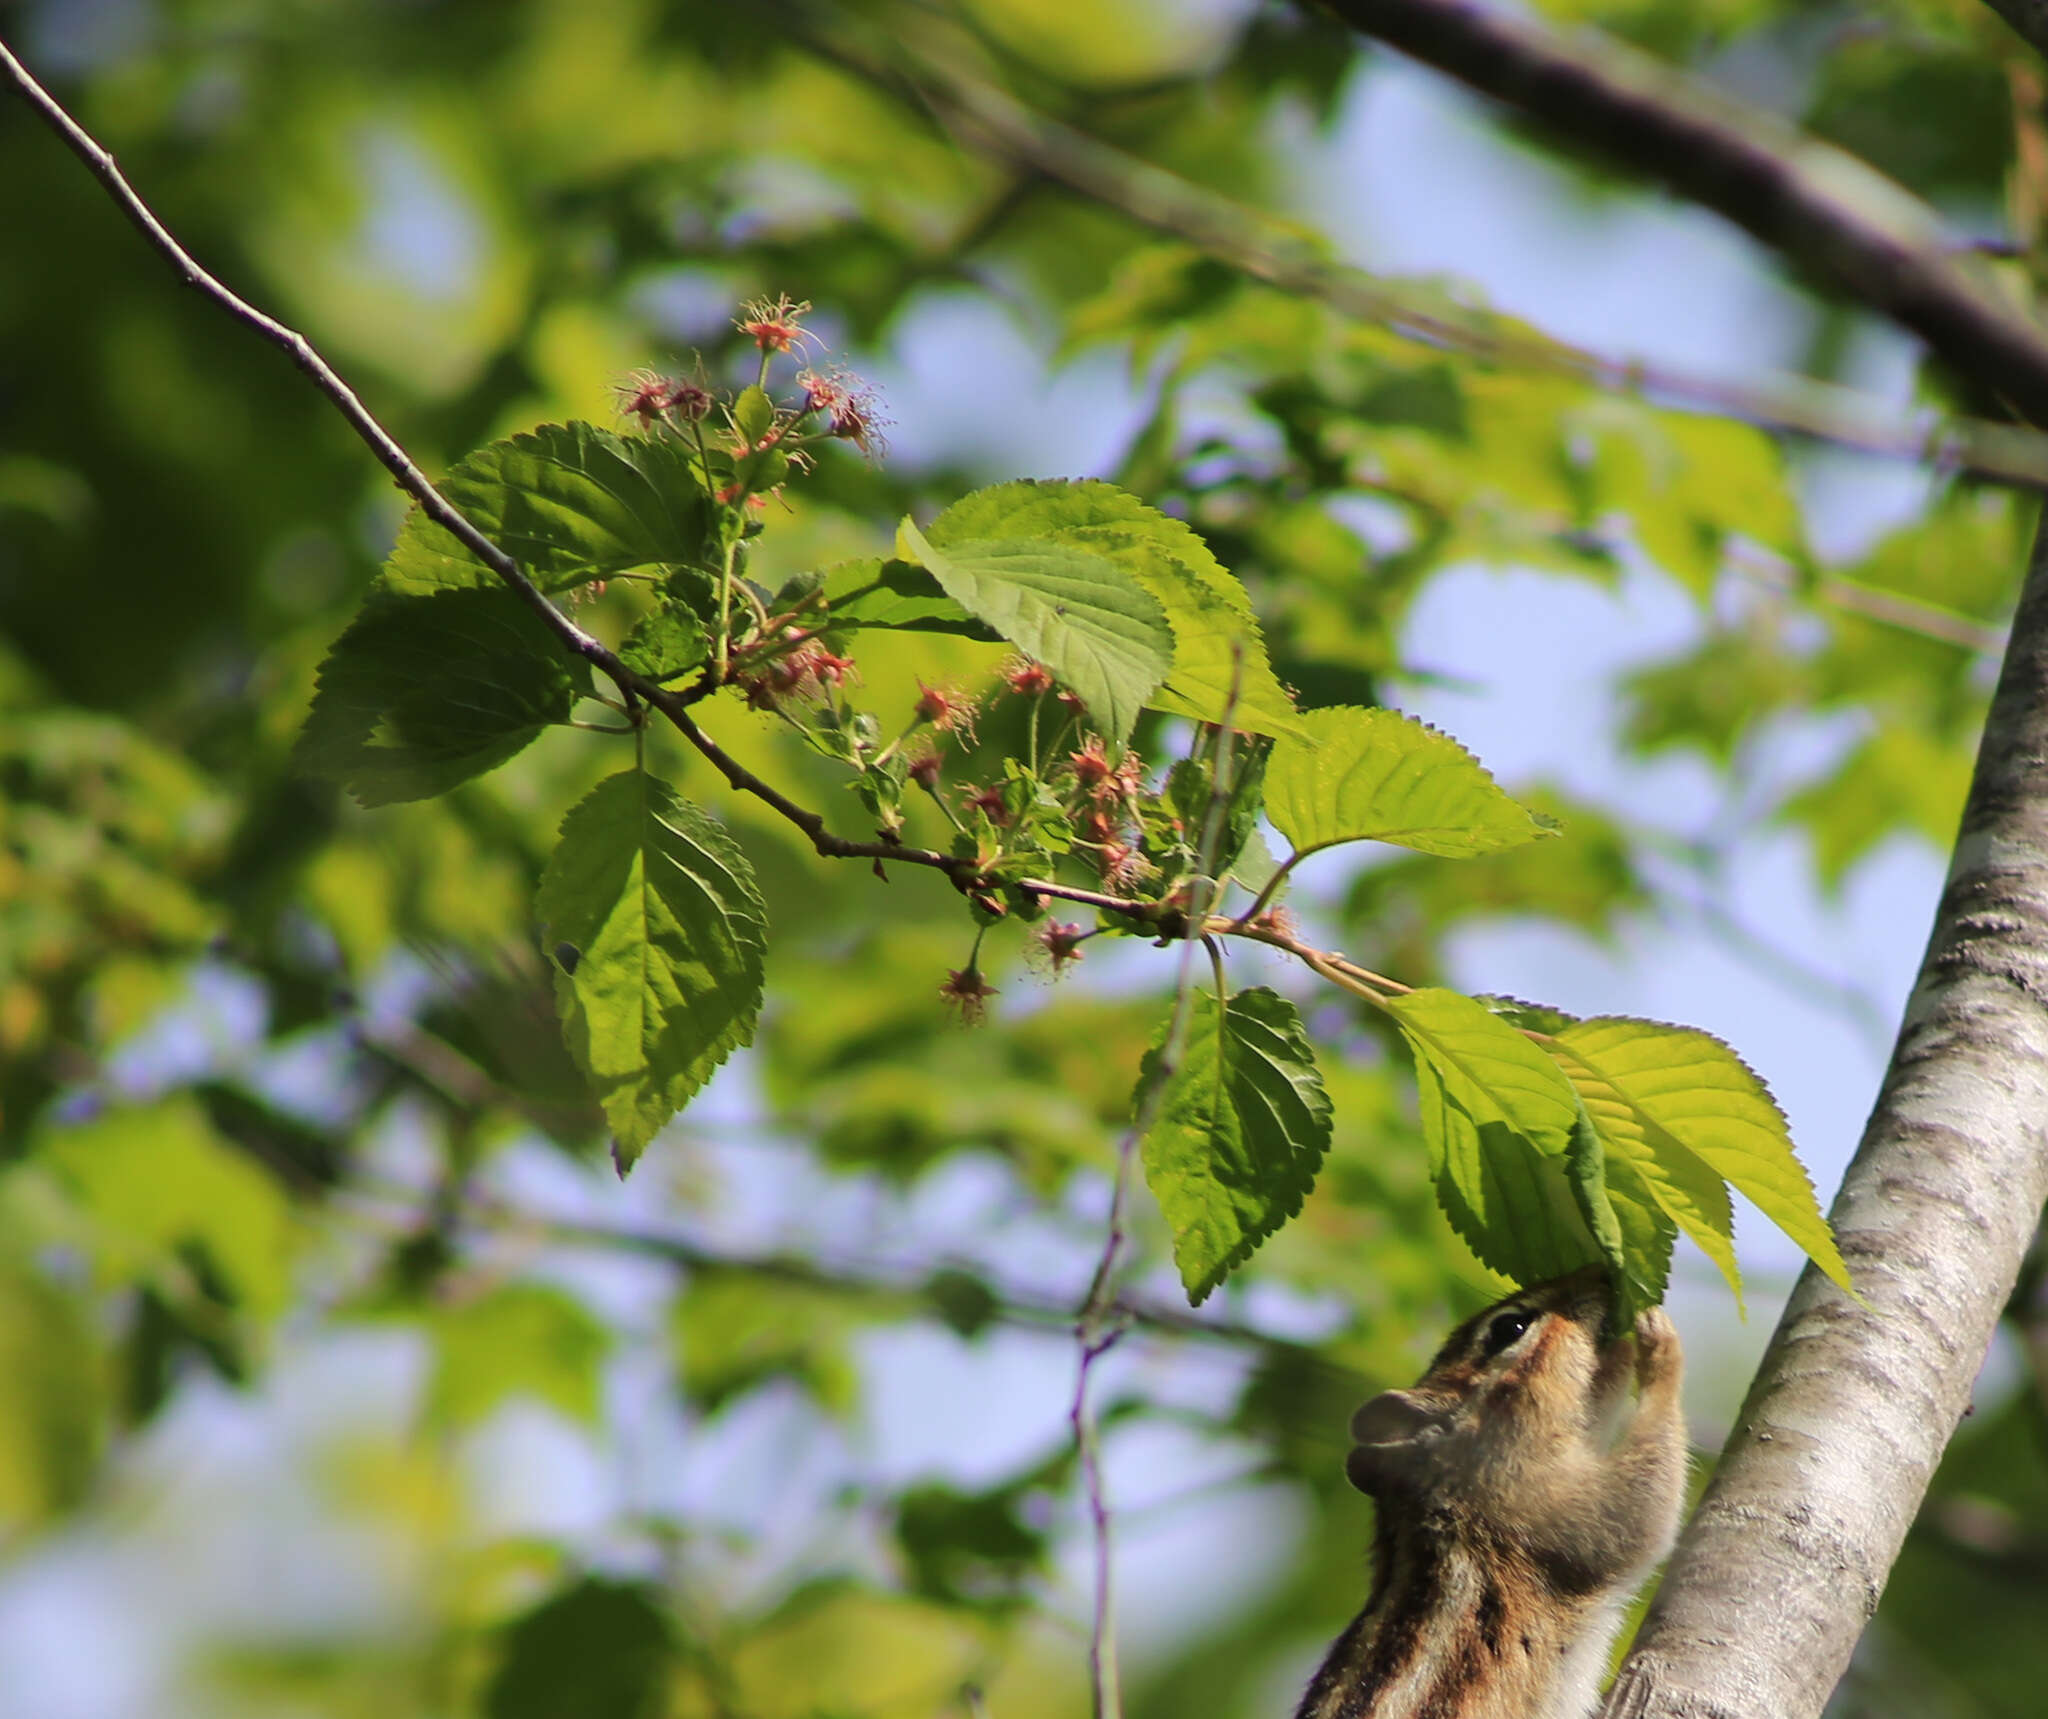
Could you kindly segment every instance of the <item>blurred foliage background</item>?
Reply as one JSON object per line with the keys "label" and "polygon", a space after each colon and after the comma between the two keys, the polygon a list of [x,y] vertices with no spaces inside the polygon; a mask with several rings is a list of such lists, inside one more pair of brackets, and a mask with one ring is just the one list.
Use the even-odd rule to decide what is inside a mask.
{"label": "blurred foliage background", "polygon": [[[288,764],[314,671],[395,533],[400,498],[288,363],[182,288],[46,130],[0,104],[0,1476],[0,1480],[0,1713],[25,1719],[190,1715],[1055,1715],[1086,1710],[1087,1545],[1066,1424],[1075,1358],[1066,1324],[1100,1246],[1110,1156],[1172,961],[1129,949],[1051,990],[992,938],[993,1021],[965,1033],[937,995],[970,935],[938,880],[831,867],[672,748],[664,767],[727,816],[761,873],[778,942],[763,1033],[620,1186],[556,1036],[529,899],[562,811],[616,761],[564,734],[445,799],[365,814]],[[2001,491],[1786,446],[1752,429],[1417,345],[1258,283],[1146,218],[1144,163],[1459,307],[1502,306],[1601,349],[1843,379],[1901,406],[1953,396],[1906,345],[1574,151],[1454,98],[1309,12],[1247,0],[982,0],[731,6],[687,0],[13,0],[0,27],[208,267],[309,335],[430,471],[488,437],[569,415],[611,421],[611,384],[640,363],[736,370],[738,302],[787,290],[892,404],[891,458],[831,460],[763,540],[770,573],[885,549],[893,519],[1014,474],[1106,475],[1193,522],[1253,590],[1280,675],[1310,703],[1391,702],[1449,722],[1569,836],[1494,860],[1314,869],[1295,902],[1315,930],[1383,972],[1505,990],[1531,964],[1566,1006],[1667,1009],[1721,1030],[1783,1088],[1816,1060],[1850,1072],[1800,1110],[1823,1188],[1856,1128],[1934,897],[2033,511]],[[1363,1593],[1367,1507],[1341,1484],[1342,1427],[1361,1396],[1407,1377],[1487,1285],[1434,1211],[1399,1057],[1344,1005],[1313,997],[1339,1140],[1309,1209],[1197,1318],[1178,1303],[1150,1210],[1140,1212],[1140,1323],[1100,1374],[1133,1713],[1279,1714]],[[1546,0],[1855,149],[1999,251],[2002,288],[2032,295],[2045,195],[2039,70],[1974,0]],[[1838,1706],[1844,1715],[2030,1715],[2048,1671],[2048,1312],[2035,1271]],[[1093,138],[1113,194],[1089,199],[941,124],[935,65]],[[1717,1441],[1743,1384],[1733,1309],[1692,1258],[1679,1283],[1702,1445]],[[923,659],[883,644],[861,660],[870,703],[907,709]],[[742,758],[836,793],[751,715],[719,736]],[[1788,1262],[1752,1253],[1758,1343]],[[991,666],[980,646],[920,641],[962,678]],[[1384,242],[1351,216],[1375,185]],[[1815,1018],[1861,1051],[1812,1050]],[[1725,995],[1682,987],[1732,960]],[[1513,666],[1509,709],[1479,696]]]}

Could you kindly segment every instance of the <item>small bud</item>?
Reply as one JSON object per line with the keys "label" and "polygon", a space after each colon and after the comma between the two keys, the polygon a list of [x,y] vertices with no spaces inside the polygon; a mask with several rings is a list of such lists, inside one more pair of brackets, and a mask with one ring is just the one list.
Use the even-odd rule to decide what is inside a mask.
{"label": "small bud", "polygon": [[636,419],[643,430],[650,430],[666,419],[674,404],[676,391],[685,384],[645,369],[634,372],[614,388],[619,416]]}
{"label": "small bud", "polygon": [[1077,782],[1085,790],[1093,790],[1111,778],[1113,768],[1106,756],[1105,743],[1101,735],[1091,734],[1085,739],[1082,749],[1069,755],[1069,761]]}
{"label": "small bud", "polygon": [[1041,664],[1027,657],[1020,656],[1011,660],[1003,670],[1004,679],[1012,692],[1024,696],[1037,696],[1052,689],[1055,683],[1051,672]]}
{"label": "small bud", "polygon": [[701,421],[709,415],[715,402],[711,392],[694,381],[682,380],[672,383],[669,400],[670,410],[677,416],[687,421]]}
{"label": "small bud", "polygon": [[949,971],[948,981],[939,988],[942,999],[959,1009],[962,1025],[979,1025],[986,1018],[986,1000],[997,993],[995,988],[986,984],[977,965],[971,965],[967,969]]}
{"label": "small bud", "polygon": [[1010,810],[1001,784],[992,784],[964,800],[964,805],[968,809],[982,812],[996,827],[1006,827],[1011,821]]}
{"label": "small bud", "polygon": [[960,732],[972,739],[978,711],[977,701],[955,687],[931,686],[919,680],[920,696],[914,708],[916,721],[929,723],[940,732]]}
{"label": "small bud", "polygon": [[1151,872],[1152,866],[1135,847],[1122,840],[1112,840],[1101,845],[1097,854],[1098,868],[1103,881],[1110,889],[1120,891],[1129,888]]}
{"label": "small bud", "polygon": [[816,337],[801,326],[801,319],[813,309],[809,301],[793,301],[784,293],[772,301],[762,299],[747,303],[735,325],[763,351],[787,353],[806,342],[814,342]]}
{"label": "small bud", "polygon": [[942,768],[943,755],[935,749],[920,752],[910,757],[905,770],[909,777],[928,792],[933,790]]}
{"label": "small bud", "polygon": [[880,432],[888,420],[880,414],[878,397],[872,387],[842,368],[825,373],[805,369],[795,379],[806,395],[805,411],[822,417],[829,435],[854,442],[864,455],[875,458],[886,452],[886,439]]}
{"label": "small bud", "polygon": [[1050,960],[1052,972],[1056,978],[1070,965],[1082,958],[1081,944],[1089,934],[1079,924],[1050,920],[1037,929],[1034,935]]}

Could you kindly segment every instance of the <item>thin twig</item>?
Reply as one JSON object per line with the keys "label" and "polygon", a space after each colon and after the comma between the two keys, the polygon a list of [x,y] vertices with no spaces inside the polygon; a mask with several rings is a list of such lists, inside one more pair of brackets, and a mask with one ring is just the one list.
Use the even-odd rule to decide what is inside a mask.
{"label": "thin twig", "polygon": [[0,68],[26,101],[84,163],[153,248],[169,260],[183,281],[245,326],[284,350],[336,407],[404,491],[536,611],[572,652],[599,667],[631,698],[633,677],[600,642],[577,626],[525,574],[518,565],[451,505],[306,338],[248,303],[200,266],[158,219],[125,178],[111,154],[85,131],[0,41]]}
{"label": "thin twig", "polygon": [[[37,113],[94,174],[151,245],[171,262],[181,278],[237,321],[283,349],[335,406],[405,492],[543,618],[564,646],[615,682],[630,713],[642,702],[659,710],[735,789],[760,799],[802,831],[820,856],[900,862],[942,871],[963,885],[974,880],[972,860],[885,842],[848,840],[828,832],[820,815],[801,807],[725,753],[693,720],[688,709],[709,688],[678,691],[633,672],[598,640],[576,625],[507,555],[460,512],[439,491],[305,337],[249,304],[201,267],[161,223],[121,173],[111,154],[91,137],[0,42],[0,69]],[[1047,880],[1031,884],[1035,892],[1138,916],[1153,916],[1150,904],[1128,903]]]}

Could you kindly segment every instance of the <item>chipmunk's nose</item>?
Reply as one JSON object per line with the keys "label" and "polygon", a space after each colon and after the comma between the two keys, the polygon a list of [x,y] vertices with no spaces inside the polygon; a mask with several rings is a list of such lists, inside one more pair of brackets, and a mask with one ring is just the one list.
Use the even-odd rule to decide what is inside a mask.
{"label": "chipmunk's nose", "polygon": [[1374,1446],[1408,1441],[1439,1418],[1407,1391],[1392,1390],[1372,1399],[1356,1411],[1350,1424],[1350,1433],[1356,1444]]}

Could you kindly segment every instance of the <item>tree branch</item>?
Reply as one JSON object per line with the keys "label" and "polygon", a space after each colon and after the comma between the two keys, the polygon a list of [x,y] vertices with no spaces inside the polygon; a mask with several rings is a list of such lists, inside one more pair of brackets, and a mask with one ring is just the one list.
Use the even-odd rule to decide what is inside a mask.
{"label": "tree branch", "polygon": [[403,449],[304,336],[252,306],[198,264],[130,186],[111,153],[85,132],[0,40],[0,69],[30,106],[88,168],[147,241],[172,264],[184,282],[255,333],[281,348],[329,399],[404,491],[538,613],[570,651],[604,670],[631,699],[633,677],[601,643],[573,623],[504,553],[447,501]]}
{"label": "tree branch", "polygon": [[[696,724],[688,708],[702,693],[680,692],[632,671],[601,642],[576,625],[509,557],[445,498],[304,336],[255,308],[201,267],[156,217],[127,181],[110,153],[86,132],[0,41],[0,72],[94,174],[151,245],[169,260],[184,281],[245,326],[284,349],[343,416],[407,494],[537,612],[569,651],[595,666],[618,685],[630,716],[640,701],[660,711],[735,790],[758,798],[802,831],[820,856],[900,862],[942,871],[964,888],[976,879],[973,860],[883,841],[857,841],[832,834],[820,815],[802,807],[731,757]],[[1030,880],[1026,886],[1036,893],[1149,919],[1158,917],[1154,903],[1122,900],[1048,880]]]}
{"label": "tree branch", "polygon": [[1831,1213],[1837,1237],[1864,1299],[1852,1301],[1809,1264],[1795,1288],[1710,1484],[1604,1711],[1613,1719],[1809,1719],[1820,1713],[1867,1623],[1941,1456],[1968,1404],[1972,1384],[2048,1199],[2048,697],[2048,534],[2037,537],[1941,903],[1879,1100]]}
{"label": "tree branch", "polygon": [[908,69],[849,42],[842,19],[832,31],[812,30],[805,39],[818,54],[867,82],[901,93],[905,84],[967,148],[1074,191],[1146,227],[1181,241],[1252,279],[1425,345],[1526,371],[1572,377],[1590,385],[1887,458],[1926,463],[2035,487],[2048,487],[2048,442],[2033,431],[1979,419],[1901,414],[1852,389],[1799,376],[1744,383],[1702,376],[1629,356],[1602,354],[1530,332],[1507,318],[1464,309],[1445,298],[1331,259],[1324,243],[1295,224],[1284,223],[1127,154],[1041,113],[909,44],[896,44],[895,60],[908,60]]}
{"label": "tree branch", "polygon": [[1595,147],[1737,223],[1759,240],[1920,337],[1954,371],[2008,402],[2029,422],[2048,427],[2048,339],[1977,288],[1953,258],[1925,208],[1857,159],[1801,135],[1771,115],[1734,104],[1657,61],[1609,41],[1564,43],[1543,29],[1460,0],[1321,0],[1328,10],[1356,28],[1552,126],[1575,142]]}

